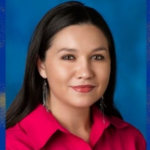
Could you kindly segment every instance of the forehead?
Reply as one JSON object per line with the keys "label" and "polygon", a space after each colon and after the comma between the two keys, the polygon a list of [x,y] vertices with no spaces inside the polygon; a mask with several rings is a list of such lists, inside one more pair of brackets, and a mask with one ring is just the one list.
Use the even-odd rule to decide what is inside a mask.
{"label": "forehead", "polygon": [[91,49],[101,46],[106,47],[108,50],[108,43],[107,39],[101,30],[97,27],[93,25],[87,24],[83,24],[81,25],[72,25],[64,28],[57,33],[56,34],[54,37],[51,46],[52,44],[52,47],[60,48],[68,46],[66,47],[70,48],[74,48],[78,49],[83,48],[87,49],[87,46],[90,50]]}

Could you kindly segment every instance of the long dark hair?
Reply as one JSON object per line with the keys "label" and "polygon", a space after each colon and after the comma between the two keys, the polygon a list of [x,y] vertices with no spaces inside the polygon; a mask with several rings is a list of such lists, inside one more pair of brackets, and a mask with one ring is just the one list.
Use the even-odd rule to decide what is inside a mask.
{"label": "long dark hair", "polygon": [[[109,116],[113,115],[122,119],[121,115],[115,107],[114,105],[113,98],[115,86],[116,70],[116,59],[114,43],[112,35],[105,21],[102,17],[97,11],[92,8],[88,7],[83,4],[79,2],[74,1],[70,1],[59,5],[48,12],[38,24],[32,37],[29,45],[24,80],[23,84],[18,94],[12,103],[8,110],[6,114],[6,129],[13,126],[36,108],[42,101],[42,91],[43,79],[40,75],[37,68],[37,61],[39,57],[43,62],[45,58],[45,54],[47,50],[51,45],[54,35],[58,32],[65,27],[72,25],[83,24],[91,24],[97,27],[103,32],[106,37],[108,41],[111,61],[111,71],[109,83],[107,88],[104,94],[106,108],[104,109],[105,115]],[[100,99],[94,104],[99,108]]]}

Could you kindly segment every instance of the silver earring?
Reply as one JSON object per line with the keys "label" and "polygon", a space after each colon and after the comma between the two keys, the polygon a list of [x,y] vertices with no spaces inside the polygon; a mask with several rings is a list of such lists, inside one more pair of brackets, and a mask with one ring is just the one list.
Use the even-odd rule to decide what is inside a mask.
{"label": "silver earring", "polygon": [[106,107],[105,103],[104,102],[104,97],[102,95],[100,102],[100,108],[102,112],[103,116],[103,123],[105,123],[104,111],[104,107]]}
{"label": "silver earring", "polygon": [[43,106],[47,107],[46,106],[47,94],[47,83],[44,79],[43,86]]}

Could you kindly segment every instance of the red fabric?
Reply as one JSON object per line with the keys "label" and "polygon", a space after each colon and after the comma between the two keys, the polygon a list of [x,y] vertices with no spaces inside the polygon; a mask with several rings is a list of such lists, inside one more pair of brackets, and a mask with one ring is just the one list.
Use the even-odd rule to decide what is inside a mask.
{"label": "red fabric", "polygon": [[88,143],[76,136],[72,134],[59,124],[52,114],[46,111],[45,107],[39,105],[35,110],[14,126],[6,130],[6,150],[146,150],[146,144],[145,140],[140,132],[136,128],[129,124],[115,117],[105,117],[105,123],[103,123],[103,116],[100,110],[96,106],[92,107],[93,123],[91,130],[90,137],[90,142]]}

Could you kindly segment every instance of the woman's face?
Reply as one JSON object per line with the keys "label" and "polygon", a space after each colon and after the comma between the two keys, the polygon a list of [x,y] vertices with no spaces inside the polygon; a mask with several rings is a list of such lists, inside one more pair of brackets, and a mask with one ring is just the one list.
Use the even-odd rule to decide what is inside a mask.
{"label": "woman's face", "polygon": [[[48,49],[46,53],[46,57],[44,62],[38,61],[38,67],[40,74],[43,78],[47,78],[49,84],[50,90],[50,104],[51,102],[55,103],[56,101],[73,107],[89,107],[94,103],[103,95],[105,91],[109,81],[110,71],[110,59],[107,39],[101,31],[97,27],[93,25],[84,24],[82,25],[75,25],[69,26],[63,29],[56,34],[52,43],[52,46]],[[74,88],[74,86],[78,86],[81,85],[90,85],[94,86],[93,88],[89,87],[81,88]]]}

